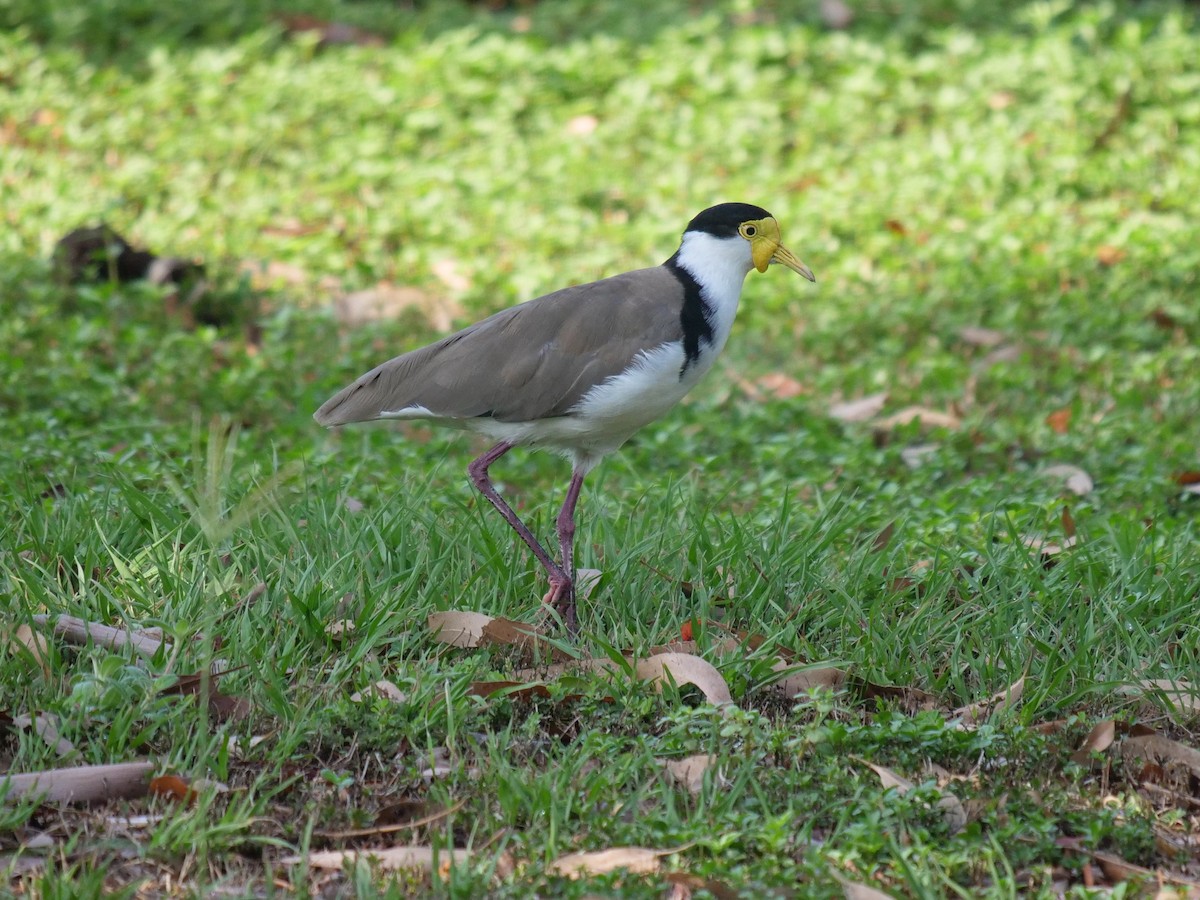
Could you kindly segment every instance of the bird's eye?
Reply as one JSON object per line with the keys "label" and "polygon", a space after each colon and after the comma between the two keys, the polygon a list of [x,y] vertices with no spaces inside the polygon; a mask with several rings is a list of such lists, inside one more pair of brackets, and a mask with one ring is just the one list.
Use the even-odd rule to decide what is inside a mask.
{"label": "bird's eye", "polygon": [[743,227],[743,233],[745,237],[749,238],[755,236],[757,232],[757,228],[753,224],[748,224]]}

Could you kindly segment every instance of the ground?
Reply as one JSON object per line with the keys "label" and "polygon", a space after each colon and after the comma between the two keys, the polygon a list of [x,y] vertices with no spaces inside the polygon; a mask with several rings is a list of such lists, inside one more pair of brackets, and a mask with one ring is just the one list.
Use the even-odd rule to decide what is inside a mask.
{"label": "ground", "polygon": [[[15,1],[0,8],[0,357],[0,588],[11,610],[0,656],[0,761],[14,776],[42,772],[41,790],[95,790],[91,804],[9,790],[0,817],[7,890],[29,896],[413,896],[848,897],[1197,895],[1200,878],[1199,630],[1200,338],[1200,23],[1192,3],[712,3],[401,4],[327,1],[157,5]],[[374,364],[509,303],[667,258],[692,214],[722,199],[765,205],[818,279],[815,287],[783,270],[750,275],[729,350],[694,396],[589,475],[580,506],[579,563],[598,572],[575,644],[541,621],[541,570],[466,481],[465,466],[483,448],[466,437],[409,425],[322,431],[310,415],[331,393]],[[60,236],[105,221],[136,246],[205,265],[204,285],[67,284],[50,259]],[[569,472],[561,459],[514,451],[493,470],[509,499],[547,541]],[[76,767],[132,763],[125,787]]]}

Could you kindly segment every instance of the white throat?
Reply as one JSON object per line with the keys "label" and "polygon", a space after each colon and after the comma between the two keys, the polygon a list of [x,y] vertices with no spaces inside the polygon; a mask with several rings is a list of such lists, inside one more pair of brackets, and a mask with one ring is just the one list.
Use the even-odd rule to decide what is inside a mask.
{"label": "white throat", "polygon": [[732,329],[745,277],[753,267],[749,242],[739,236],[720,238],[701,232],[689,232],[684,234],[677,258],[678,264],[692,275],[700,286],[703,298],[709,307],[710,323],[713,330],[713,349],[717,354],[721,351]]}

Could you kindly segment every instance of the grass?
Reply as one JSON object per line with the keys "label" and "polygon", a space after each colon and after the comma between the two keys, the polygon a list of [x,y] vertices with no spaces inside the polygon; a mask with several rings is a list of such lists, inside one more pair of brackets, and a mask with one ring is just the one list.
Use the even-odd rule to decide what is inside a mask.
{"label": "grass", "polygon": [[[456,4],[309,3],[148,6],[108,2],[0,5],[0,297],[0,399],[8,451],[0,459],[0,581],[13,637],[0,658],[0,714],[51,716],[67,748],[14,724],[0,737],[0,756],[12,773],[149,758],[197,786],[187,803],[160,796],[87,808],[8,799],[0,810],[9,891],[43,897],[117,892],[204,895],[662,896],[670,878],[719,896],[840,896],[840,877],[903,897],[1132,894],[1145,884],[1098,853],[1180,879],[1199,877],[1195,780],[1178,748],[1196,743],[1196,703],[1130,690],[1153,678],[1196,683],[1200,666],[1196,472],[1200,470],[1199,289],[1200,35],[1194,6],[1180,3],[865,4],[849,31],[826,31],[811,4],[543,4],[496,11]],[[466,482],[470,440],[416,427],[319,431],[310,414],[330,393],[373,364],[435,336],[421,309],[462,322],[541,292],[665,259],[690,215],[724,198],[764,204],[780,219],[786,241],[818,274],[816,290],[781,271],[750,277],[729,351],[697,395],[590,475],[581,504],[580,563],[604,572],[582,614],[581,656],[647,655],[695,619],[695,649],[729,684],[734,708],[716,711],[693,685],[650,685],[620,666],[478,697],[481,681],[528,681],[529,651],[504,645],[449,649],[425,625],[431,611],[472,610],[531,622],[544,587],[536,566]],[[183,328],[155,289],[135,284],[61,287],[46,262],[59,235],[102,218],[140,245],[205,261],[232,326]],[[14,637],[45,613],[162,632],[173,648],[151,656]],[[567,473],[558,459],[514,452],[493,471],[538,534],[549,536]],[[475,856],[436,871],[384,872],[360,860],[334,872],[282,863],[288,855],[399,844],[471,848]],[[667,850],[657,873],[565,879],[551,865],[563,854],[621,846]],[[339,325],[328,299],[384,283],[415,287],[415,307],[361,329]],[[772,686],[778,658],[849,673],[841,688],[791,699]],[[383,45],[322,46],[279,16],[305,12],[370,29]],[[221,695],[248,703],[247,715],[163,689],[219,663]],[[1021,701],[965,729],[962,710],[1025,676]],[[1156,770],[1124,751],[1148,728],[1179,742]],[[660,761],[715,756],[695,792],[670,780]],[[885,391],[873,422],[841,421],[830,407]],[[912,405],[952,416],[943,426],[878,424]],[[1095,485],[1076,495],[1047,467],[1077,465]],[[1117,742],[1073,757],[1092,728],[1110,720]],[[425,817],[417,828],[354,838],[346,831]],[[890,768],[917,786],[887,789],[868,763]],[[954,828],[941,802],[948,791],[962,801],[966,826]],[[405,698],[350,698],[385,679]],[[759,637],[732,649],[729,630]]]}

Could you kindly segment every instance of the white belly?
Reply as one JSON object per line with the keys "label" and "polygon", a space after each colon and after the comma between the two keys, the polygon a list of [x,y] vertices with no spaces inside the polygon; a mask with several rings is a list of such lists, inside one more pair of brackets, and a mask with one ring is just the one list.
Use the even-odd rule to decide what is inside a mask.
{"label": "white belly", "polygon": [[700,358],[691,363],[681,379],[685,356],[681,343],[669,343],[639,355],[629,369],[591,389],[567,416],[525,423],[504,423],[486,419],[472,420],[473,429],[486,433],[495,440],[504,440],[518,444],[544,446],[564,452],[576,459],[577,464],[589,468],[604,455],[616,450],[637,430],[663,416],[685,396],[710,367],[717,354],[711,346],[704,346]]}

